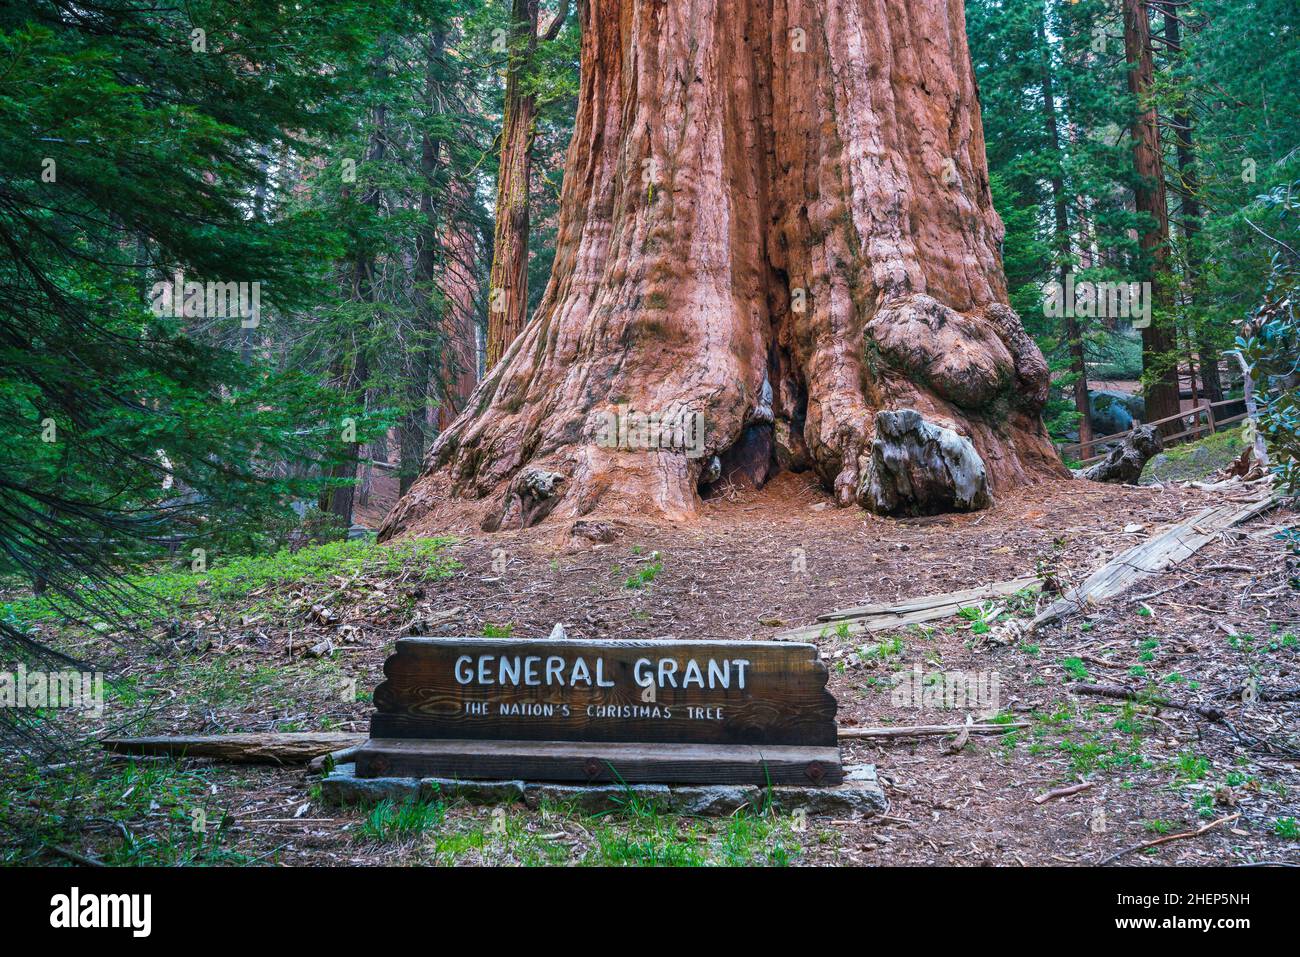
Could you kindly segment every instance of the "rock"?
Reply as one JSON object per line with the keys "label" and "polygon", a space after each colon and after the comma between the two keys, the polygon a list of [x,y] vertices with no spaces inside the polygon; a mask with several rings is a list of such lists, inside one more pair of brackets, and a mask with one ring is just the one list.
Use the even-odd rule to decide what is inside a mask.
{"label": "rock", "polygon": [[355,763],[339,764],[320,781],[321,799],[328,803],[343,806],[373,804],[386,800],[402,801],[418,797],[421,792],[421,783],[418,779],[391,777],[367,779],[355,777]]}
{"label": "rock", "polygon": [[524,801],[526,785],[521,780],[499,781],[476,781],[439,778],[422,778],[420,782],[420,793],[427,800],[463,800],[472,804],[486,804],[509,803]]}
{"label": "rock", "polygon": [[1141,420],[1145,412],[1144,399],[1139,395],[1135,395],[1115,390],[1090,390],[1088,394],[1089,416],[1095,435],[1109,435],[1128,431]]}
{"label": "rock", "polygon": [[950,430],[929,422],[913,409],[877,412],[875,435],[868,464],[857,491],[858,504],[870,511],[885,515],[929,515],[952,511],[973,511],[992,505],[984,463],[969,441]]}
{"label": "rock", "polygon": [[773,809],[787,813],[802,808],[809,815],[838,815],[853,814],[872,815],[887,812],[889,805],[872,765],[861,765],[846,768],[843,783],[830,787],[803,787],[777,786],[770,789]]}
{"label": "rock", "polygon": [[597,813],[626,807],[631,801],[636,800],[649,804],[660,810],[667,810],[672,803],[669,786],[652,784],[626,785],[596,785],[588,786],[541,783],[525,784],[524,800],[530,808],[536,808],[543,802],[567,805],[585,813]]}
{"label": "rock", "polygon": [[729,815],[744,807],[759,808],[763,799],[763,789],[756,786],[745,786],[710,785],[706,786],[679,786],[671,789],[671,809],[676,813],[700,816],[714,816]]}
{"label": "rock", "polygon": [[566,631],[562,623],[557,622],[554,626],[549,636],[549,640],[555,641],[560,640],[567,640],[568,636]]}
{"label": "rock", "polygon": [[1162,450],[1162,441],[1156,429],[1151,426],[1139,426],[1119,444],[1110,449],[1105,459],[1086,469],[1075,471],[1076,476],[1084,480],[1124,484],[1137,484],[1147,461]]}
{"label": "rock", "polygon": [[385,800],[462,800],[473,804],[524,803],[533,810],[544,802],[565,805],[587,815],[625,808],[635,800],[659,811],[694,816],[727,816],[746,808],[759,812],[767,808],[770,795],[772,808],[786,814],[802,808],[810,815],[827,814],[837,815],[883,813],[889,805],[870,764],[846,767],[844,782],[832,787],[777,786],[770,789],[752,785],[575,785],[525,782],[520,780],[476,781],[441,778],[386,777],[367,779],[355,777],[355,763],[340,764],[320,782],[322,799],[329,803],[344,806],[375,804]]}

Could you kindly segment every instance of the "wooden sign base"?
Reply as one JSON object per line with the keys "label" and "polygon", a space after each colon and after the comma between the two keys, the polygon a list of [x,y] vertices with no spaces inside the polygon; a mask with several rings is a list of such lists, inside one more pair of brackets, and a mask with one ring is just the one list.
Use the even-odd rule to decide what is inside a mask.
{"label": "wooden sign base", "polygon": [[401,777],[601,783],[714,784],[834,786],[844,778],[836,739],[835,700],[826,689],[828,672],[812,644],[735,641],[524,640],[468,638],[402,638],[385,665],[386,680],[376,689],[370,739],[356,755],[357,778]]}
{"label": "wooden sign base", "polygon": [[843,775],[838,747],[824,747],[639,743],[390,739],[370,739],[355,756],[358,777],[439,777],[470,780],[516,779],[560,782],[601,783],[722,784],[830,786],[842,783]]}

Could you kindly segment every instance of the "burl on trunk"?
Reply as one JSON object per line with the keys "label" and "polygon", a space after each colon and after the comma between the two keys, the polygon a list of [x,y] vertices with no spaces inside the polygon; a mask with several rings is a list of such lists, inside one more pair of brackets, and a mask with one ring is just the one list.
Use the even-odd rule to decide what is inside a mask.
{"label": "burl on trunk", "polygon": [[[928,432],[897,444],[887,459],[925,448],[938,468],[946,449],[966,442],[981,460],[990,492],[1064,472],[1041,423],[1049,369],[1008,305],[999,251],[1003,228],[991,205],[981,125],[960,0],[584,0],[579,110],[567,162],[554,270],[539,309],[454,423],[431,448],[424,474],[388,517],[381,535],[476,523],[487,531],[601,511],[689,518],[717,482],[762,482],[775,468],[812,469],[842,506],[857,502],[881,511],[922,512],[987,501],[988,496],[932,494],[944,476],[923,474],[915,489],[892,487],[889,506],[872,498],[870,476],[878,411],[915,410]],[[679,425],[690,412],[699,428],[647,430],[640,415]],[[898,472],[915,476],[924,461]]]}

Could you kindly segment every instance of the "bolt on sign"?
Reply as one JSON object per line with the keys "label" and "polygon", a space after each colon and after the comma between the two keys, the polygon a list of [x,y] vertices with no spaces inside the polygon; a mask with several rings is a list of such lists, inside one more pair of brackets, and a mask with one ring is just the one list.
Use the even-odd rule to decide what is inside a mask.
{"label": "bolt on sign", "polygon": [[518,779],[581,782],[723,783],[829,785],[842,781],[835,720],[836,702],[826,688],[828,673],[814,645],[782,642],[719,641],[535,640],[479,638],[402,638],[385,665],[386,680],[375,691],[370,740],[357,753],[357,776],[434,776],[473,779]]}

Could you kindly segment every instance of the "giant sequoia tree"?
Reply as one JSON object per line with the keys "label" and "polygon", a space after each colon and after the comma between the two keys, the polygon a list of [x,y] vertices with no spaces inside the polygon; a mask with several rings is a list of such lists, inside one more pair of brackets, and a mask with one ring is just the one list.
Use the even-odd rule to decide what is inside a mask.
{"label": "giant sequoia tree", "polygon": [[[999,254],[1002,227],[991,205],[978,107],[960,0],[674,0],[583,0],[580,103],[564,183],[554,271],[540,307],[456,421],[431,449],[424,474],[388,518],[382,534],[473,520],[489,530],[606,510],[688,517],[697,508],[702,483],[740,473],[760,483],[771,468],[811,469],[844,506],[864,498],[879,410],[909,409],[966,438],[981,457],[992,492],[1062,471],[1039,419],[1048,390],[1048,367],[1008,305]],[[695,458],[675,449],[628,451],[600,441],[603,417],[618,406],[652,413],[688,407],[704,416],[706,453]],[[924,498],[960,443],[896,446],[917,495]]]}

